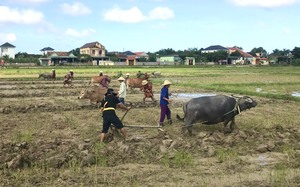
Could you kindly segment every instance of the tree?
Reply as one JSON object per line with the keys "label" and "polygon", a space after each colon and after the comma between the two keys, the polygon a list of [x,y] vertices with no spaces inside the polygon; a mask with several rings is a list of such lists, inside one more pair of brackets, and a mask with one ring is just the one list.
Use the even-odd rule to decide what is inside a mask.
{"label": "tree", "polygon": [[163,56],[172,55],[176,53],[176,51],[171,48],[167,48],[169,49],[162,49],[157,52],[160,56]]}
{"label": "tree", "polygon": [[300,58],[300,47],[296,47],[292,50],[291,54],[292,52],[293,57],[297,59],[298,58]]}
{"label": "tree", "polygon": [[263,47],[257,47],[259,48],[254,48],[249,52],[253,57],[254,55],[254,57],[259,55],[261,57],[266,57],[267,56],[267,52],[264,48],[263,50]]}
{"label": "tree", "polygon": [[212,62],[218,62],[219,60],[223,60],[227,59],[228,55],[228,52],[226,51],[216,51],[218,52],[210,53],[206,53],[202,55],[209,61]]}
{"label": "tree", "polygon": [[75,48],[77,49],[72,49],[72,50],[68,52],[71,53],[79,58],[80,56],[80,48]]}
{"label": "tree", "polygon": [[233,46],[233,48],[237,48],[241,50],[243,50],[243,48],[238,46]]}
{"label": "tree", "polygon": [[149,58],[149,62],[156,62],[156,54],[155,53],[151,53],[149,52],[148,54]]}
{"label": "tree", "polygon": [[239,51],[235,51],[231,53],[230,56],[237,57],[241,57],[242,55]]}

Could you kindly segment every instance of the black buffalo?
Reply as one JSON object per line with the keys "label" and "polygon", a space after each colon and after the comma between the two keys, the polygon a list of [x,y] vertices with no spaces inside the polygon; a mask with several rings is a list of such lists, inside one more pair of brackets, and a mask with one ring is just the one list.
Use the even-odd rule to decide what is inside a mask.
{"label": "black buffalo", "polygon": [[184,104],[183,108],[184,114],[184,119],[177,115],[177,119],[181,120],[185,120],[185,126],[182,128],[187,128],[190,135],[192,131],[191,129],[192,125],[197,122],[204,124],[210,125],[219,123],[223,121],[224,127],[224,131],[230,121],[230,130],[232,131],[235,127],[235,116],[241,112],[256,106],[258,104],[253,99],[247,96],[236,98],[228,96],[222,95],[217,95],[215,96],[206,96],[202,97],[194,98]]}

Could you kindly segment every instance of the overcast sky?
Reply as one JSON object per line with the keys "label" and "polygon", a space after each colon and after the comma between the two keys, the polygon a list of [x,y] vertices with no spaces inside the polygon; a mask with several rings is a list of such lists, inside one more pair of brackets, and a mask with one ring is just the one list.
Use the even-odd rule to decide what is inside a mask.
{"label": "overcast sky", "polygon": [[225,47],[241,46],[245,51],[249,51],[255,47],[264,47],[269,53],[276,49],[293,49],[300,46],[300,0],[76,0],[0,0],[0,45],[6,42],[16,46],[16,52],[39,53],[42,48],[51,47],[58,51],[68,51],[80,47],[86,43],[97,41],[104,45],[108,51],[129,51],[136,52],[140,51],[149,52],[155,52],[161,49],[172,48],[176,50],[184,50],[190,48],[205,48],[211,45],[221,45]]}

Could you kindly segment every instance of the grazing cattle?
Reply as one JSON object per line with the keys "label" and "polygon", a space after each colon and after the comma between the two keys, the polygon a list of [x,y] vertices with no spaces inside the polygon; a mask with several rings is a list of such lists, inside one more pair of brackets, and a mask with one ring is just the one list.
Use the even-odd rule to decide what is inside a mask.
{"label": "grazing cattle", "polygon": [[55,80],[55,76],[53,76],[53,74],[46,73],[42,73],[41,75],[40,73],[38,78],[43,78],[45,80]]}
{"label": "grazing cattle", "polygon": [[[103,76],[93,76],[90,81],[89,84],[90,85],[96,83],[100,84],[101,83],[103,78],[105,77]],[[111,81],[111,77],[108,76],[107,79],[108,77],[108,83],[112,82]]]}
{"label": "grazing cattle", "polygon": [[143,78],[128,78],[126,82],[127,86],[128,89],[129,87],[132,91],[133,88],[140,88],[141,90],[142,86],[142,81],[144,80],[148,80],[149,77],[148,74],[144,74],[147,75]]}
{"label": "grazing cattle", "polygon": [[256,106],[258,104],[251,97],[245,96],[238,98],[231,97],[222,95],[217,95],[215,96],[206,96],[202,97],[194,98],[187,102],[183,107],[184,115],[184,119],[177,115],[177,119],[181,120],[185,120],[185,125],[187,125],[182,128],[187,128],[190,135],[192,133],[191,128],[194,123],[198,122],[204,124],[210,125],[219,123],[223,121],[224,127],[224,131],[230,121],[230,130],[232,131],[235,127],[235,116],[239,114],[243,111],[251,108]]}
{"label": "grazing cattle", "polygon": [[94,86],[84,89],[82,89],[78,98],[79,99],[89,99],[92,104],[97,104],[101,102],[104,97],[104,96],[107,91],[107,89],[105,88],[103,88],[99,86]]}

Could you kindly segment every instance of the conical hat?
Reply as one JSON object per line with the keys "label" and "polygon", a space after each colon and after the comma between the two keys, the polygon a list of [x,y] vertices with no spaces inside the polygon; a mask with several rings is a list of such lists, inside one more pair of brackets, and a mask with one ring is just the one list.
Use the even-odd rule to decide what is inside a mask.
{"label": "conical hat", "polygon": [[147,80],[143,80],[142,83],[142,85],[145,85],[149,82]]}
{"label": "conical hat", "polygon": [[165,80],[163,84],[163,86],[172,84],[169,80]]}
{"label": "conical hat", "polygon": [[116,80],[120,81],[124,81],[125,79],[122,77],[120,77]]}

